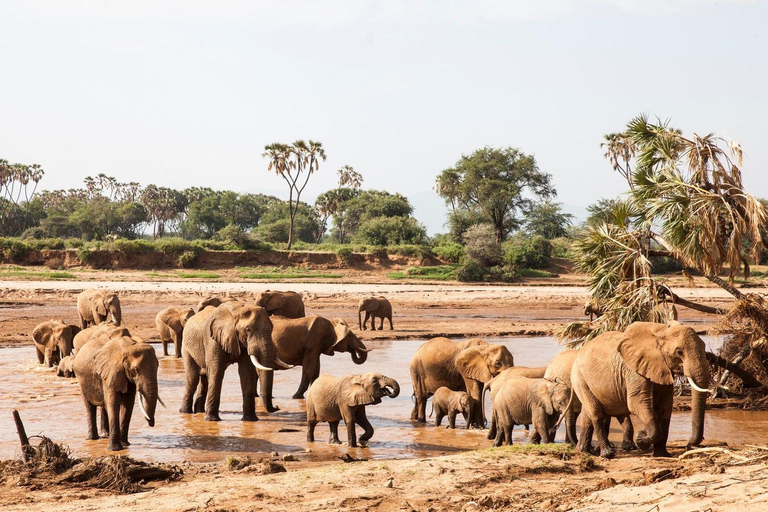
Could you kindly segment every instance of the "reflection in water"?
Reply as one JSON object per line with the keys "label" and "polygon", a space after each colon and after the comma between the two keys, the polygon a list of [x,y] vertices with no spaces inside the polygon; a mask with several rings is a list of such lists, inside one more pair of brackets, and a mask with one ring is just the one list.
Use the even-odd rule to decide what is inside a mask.
{"label": "reflection in water", "polygon": [[[169,409],[158,408],[155,428],[150,428],[137,411],[133,416],[129,439],[132,444],[124,453],[133,457],[163,461],[220,461],[230,454],[245,455],[257,452],[306,452],[305,457],[317,460],[330,459],[348,453],[359,458],[394,458],[431,456],[462,450],[488,447],[492,443],[485,438],[487,431],[464,430],[461,417],[456,430],[412,423],[409,418],[412,407],[409,362],[421,341],[367,341],[370,351],[368,361],[362,366],[355,365],[345,353],[333,357],[321,356],[322,372],[340,376],[368,371],[380,372],[398,380],[402,388],[400,396],[367,409],[368,416],[376,431],[368,449],[326,444],[329,434],[327,423],[318,424],[315,443],[306,443],[305,402],[290,399],[300,380],[300,368],[276,372],[274,396],[280,411],[270,414],[264,412],[258,399],[259,422],[241,422],[241,399],[237,370],[231,367],[226,374],[221,404],[221,422],[205,422],[202,414],[187,415],[177,412],[184,389],[184,373],[182,360],[160,356],[159,384],[161,396]],[[18,455],[19,448],[10,410],[15,408],[20,410],[29,435],[42,434],[66,444],[80,455],[98,456],[107,453],[107,440],[85,441],[86,429],[84,408],[76,379],[57,378],[54,372],[37,365],[33,346],[0,349],[0,372],[4,377],[0,395],[0,460]],[[733,443],[768,443],[768,412],[707,411],[705,433],[707,439],[718,439]],[[523,366],[544,366],[562,348],[550,337],[519,337],[487,341],[505,344],[514,355],[516,364]],[[670,440],[687,439],[690,433],[690,419],[687,412],[673,415]],[[523,430],[516,430],[514,442],[527,442]],[[620,432],[614,423],[611,439],[620,439]],[[718,340],[708,339],[709,350],[719,346]],[[345,439],[343,424],[339,434]]]}

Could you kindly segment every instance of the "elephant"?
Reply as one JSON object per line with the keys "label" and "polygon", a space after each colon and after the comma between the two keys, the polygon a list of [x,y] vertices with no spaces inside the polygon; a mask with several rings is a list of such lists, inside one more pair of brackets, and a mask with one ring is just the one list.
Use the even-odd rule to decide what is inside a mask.
{"label": "elephant", "polygon": [[551,381],[543,378],[514,377],[507,380],[498,391],[492,406],[492,417],[497,426],[497,434],[494,441],[494,446],[500,446],[505,443],[509,445],[513,445],[512,432],[514,425],[527,424],[532,424],[540,437],[546,443],[552,442],[551,430],[559,415],[568,407],[571,391],[564,383]]}
{"label": "elephant", "polygon": [[584,315],[589,316],[591,322],[595,318],[600,318],[604,313],[603,308],[596,302],[592,300],[586,300],[584,307]]}
{"label": "elephant", "polygon": [[432,395],[432,407],[435,414],[435,426],[440,427],[443,418],[447,415],[450,424],[445,428],[455,429],[455,420],[458,413],[462,414],[465,420],[467,429],[469,429],[469,416],[471,412],[471,398],[466,392],[460,391],[453,391],[446,387],[441,387]]}
{"label": "elephant", "polygon": [[123,326],[116,326],[111,320],[100,324],[89,327],[78,332],[73,339],[73,353],[77,353],[86,343],[93,339],[104,336],[108,339],[115,337],[130,336],[129,330]]}
{"label": "elephant", "polygon": [[39,324],[35,327],[32,333],[32,337],[35,345],[38,362],[50,368],[56,364],[63,358],[70,355],[73,350],[73,341],[80,328],[74,325],[64,323],[63,320],[51,320]]}
{"label": "elephant", "polygon": [[[624,332],[610,331],[599,335],[580,349],[573,363],[571,374],[572,386],[582,406],[582,429],[590,424],[597,438],[600,455],[607,458],[615,457],[614,448],[609,442],[603,425],[606,417],[634,415],[645,424],[645,431],[638,432],[635,441],[639,448],[646,449],[652,446],[654,456],[670,457],[666,447],[673,402],[674,374],[684,374],[692,387],[691,413],[692,421],[692,434],[688,442],[688,447],[700,444],[703,438],[705,404],[711,377],[705,351],[705,344],[692,328],[671,320],[668,324],[634,322]],[[576,448],[585,452],[591,450],[591,436],[582,433]]]}
{"label": "elephant", "polygon": [[173,343],[175,347],[175,357],[181,358],[182,335],[183,329],[186,323],[195,313],[191,308],[183,308],[169,307],[158,312],[155,318],[155,322],[158,329],[163,347],[163,355],[168,357],[168,344]]}
{"label": "elephant", "polygon": [[257,294],[255,298],[256,305],[265,308],[270,316],[275,315],[283,316],[287,318],[300,318],[305,317],[305,307],[302,297],[298,293],[291,291],[283,292],[266,290]]}
{"label": "elephant", "polygon": [[344,420],[347,430],[348,443],[350,447],[357,447],[355,424],[359,424],[365,431],[359,438],[360,444],[364,447],[375,431],[366,417],[365,406],[379,404],[384,396],[395,398],[399,395],[400,387],[397,381],[378,373],[367,373],[360,375],[351,375],[341,378],[323,374],[310,386],[306,401],[307,421],[308,426],[307,441],[314,442],[314,429],[319,421],[328,421],[330,430],[329,444],[341,444],[338,435],[338,425],[340,420]]}
{"label": "elephant", "polygon": [[224,303],[238,301],[233,297],[226,296],[224,297],[219,297],[211,296],[201,300],[197,305],[196,312],[199,312],[209,306],[217,307]]}
{"label": "elephant", "polygon": [[439,388],[443,386],[455,391],[467,391],[472,399],[472,411],[469,421],[472,427],[483,428],[484,424],[483,414],[480,403],[483,385],[504,370],[514,366],[514,358],[507,348],[501,345],[492,345],[478,338],[456,343],[447,338],[438,337],[424,343],[415,353],[410,363],[410,370],[415,398],[415,403],[410,419],[425,423],[426,399]]}
{"label": "elephant", "polygon": [[57,366],[57,376],[67,378],[72,378],[76,376],[74,372],[74,355],[69,355],[62,358],[59,362]]}
{"label": "elephant", "polygon": [[115,325],[121,325],[121,307],[119,298],[115,293],[107,290],[101,290],[89,289],[80,293],[77,298],[77,307],[82,329],[86,328],[90,325],[97,325],[107,320],[110,315]]}
{"label": "elephant", "polygon": [[74,359],[74,370],[79,383],[87,413],[88,427],[88,439],[94,440],[99,438],[96,423],[96,407],[102,407],[102,425],[106,417],[108,425],[109,450],[118,451],[129,445],[128,432],[136,395],[139,394],[139,407],[151,428],[155,423],[155,411],[158,402],[162,403],[158,393],[158,383],[157,376],[159,364],[153,347],[146,343],[140,342],[130,337],[124,336],[106,340],[95,340],[83,346]]}
{"label": "elephant", "polygon": [[[485,405],[484,403],[486,390],[490,392],[491,402],[492,404],[498,392],[508,379],[516,377],[543,378],[547,367],[522,367],[518,366],[509,368],[503,371],[484,384],[481,396],[481,410],[485,413]],[[489,440],[495,439],[497,431],[495,422],[492,415],[490,428],[487,437]],[[526,431],[528,429],[528,424],[525,424]]]}
{"label": "elephant", "polygon": [[[331,320],[314,315],[301,318],[293,319],[277,316],[270,317],[273,325],[272,338],[275,345],[277,357],[289,365],[302,365],[302,376],[300,386],[292,398],[301,400],[309,386],[320,375],[320,354],[332,356],[336,353],[349,352],[352,360],[356,364],[363,364],[367,359],[368,350],[365,345],[349,328],[346,322],[338,318]],[[272,396],[265,392],[261,393],[266,406]]]}
{"label": "elephant", "polygon": [[[273,368],[290,367],[276,358],[272,334],[273,327],[267,312],[262,308],[233,301],[224,303],[217,307],[209,306],[189,319],[183,331],[182,354],[186,377],[186,385],[180,413],[205,412],[205,421],[220,421],[219,408],[222,384],[226,367],[237,362],[243,398],[243,421],[258,421],[255,411],[255,400],[257,377],[256,370],[264,370],[266,377],[262,388],[268,397],[272,396]],[[201,394],[192,406],[197,384],[201,382]],[[269,413],[277,410],[268,408]]]}
{"label": "elephant", "polygon": [[[362,331],[366,329],[366,324],[371,318],[371,330],[376,330],[375,325],[375,318],[381,318],[380,323],[379,330],[383,330],[384,318],[388,319],[391,331],[393,330],[392,317],[392,308],[390,303],[385,297],[371,297],[360,299],[358,305],[358,315],[359,327]],[[365,310],[365,319],[361,322],[361,313]]]}

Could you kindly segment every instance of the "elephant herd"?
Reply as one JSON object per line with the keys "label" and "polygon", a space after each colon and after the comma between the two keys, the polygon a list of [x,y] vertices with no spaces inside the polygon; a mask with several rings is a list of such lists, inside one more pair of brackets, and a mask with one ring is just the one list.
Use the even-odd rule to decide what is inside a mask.
{"label": "elephant herd", "polygon": [[[552,442],[560,422],[565,421],[566,441],[589,453],[595,436],[599,455],[610,458],[616,453],[606,437],[611,418],[618,418],[624,428],[623,449],[652,449],[655,456],[669,456],[666,446],[672,409],[674,375],[686,375],[693,391],[691,446],[703,441],[704,411],[710,375],[703,342],[693,329],[675,321],[665,324],[635,322],[623,332],[607,332],[584,344],[583,349],[562,351],[545,367],[517,366],[508,348],[476,338],[460,342],[437,337],[419,346],[410,363],[414,405],[410,420],[426,423],[426,402],[431,396],[436,426],[447,416],[452,429],[458,414],[464,415],[467,428],[486,428],[484,397],[490,394],[491,412],[488,436],[495,446],[512,443],[512,429],[517,425],[533,425],[532,442]],[[307,441],[313,441],[317,422],[329,422],[331,443],[339,443],[338,424],[344,419],[349,446],[365,445],[374,433],[364,407],[399,396],[401,386],[395,380],[376,372],[338,377],[320,374],[320,355],[347,352],[356,365],[367,362],[368,348],[343,320],[306,315],[302,297],[294,292],[263,292],[248,303],[228,297],[211,297],[201,301],[196,309],[169,307],[157,313],[156,322],[166,357],[168,344],[174,344],[174,355],[183,359],[186,380],[180,413],[204,413],[205,420],[218,422],[224,370],[236,363],[242,392],[242,421],[257,421],[255,402],[259,395],[268,413],[280,410],[272,401],[274,371],[302,366],[301,380],[293,398],[306,398]],[[128,445],[128,431],[136,397],[143,417],[153,427],[157,402],[164,406],[158,391],[158,361],[154,349],[122,325],[119,300],[113,292],[87,289],[77,297],[79,326],[52,319],[37,326],[32,333],[39,362],[50,367],[57,363],[59,375],[77,377],[87,412],[88,439],[109,438],[109,450],[119,450]],[[391,321],[392,305],[383,297],[361,299],[358,308],[360,330],[370,318]],[[631,414],[645,425],[635,436]],[[576,422],[580,414],[580,438],[576,437]],[[357,439],[355,425],[364,429]],[[97,408],[101,408],[100,422],[97,426]],[[359,318],[366,311],[365,323]]]}

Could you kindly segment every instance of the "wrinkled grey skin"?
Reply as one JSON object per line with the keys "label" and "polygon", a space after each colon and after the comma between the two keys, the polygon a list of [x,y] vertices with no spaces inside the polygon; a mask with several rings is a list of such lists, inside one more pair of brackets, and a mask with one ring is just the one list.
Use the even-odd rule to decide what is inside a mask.
{"label": "wrinkled grey skin", "polygon": [[74,355],[70,355],[63,358],[59,362],[57,366],[57,376],[67,378],[75,378],[74,367]]}
{"label": "wrinkled grey skin", "polygon": [[355,425],[359,424],[364,430],[358,440],[364,447],[375,431],[366,417],[365,406],[381,403],[381,397],[397,398],[401,388],[395,380],[378,373],[368,373],[360,375],[351,375],[341,378],[323,374],[310,386],[306,401],[308,430],[307,440],[314,443],[314,430],[318,422],[328,420],[331,434],[328,444],[341,444],[338,435],[338,425],[340,420],[344,420],[347,430],[348,443],[350,447],[357,447]]}
{"label": "wrinkled grey skin", "polygon": [[291,291],[281,292],[267,290],[256,295],[255,300],[256,305],[263,307],[267,310],[270,315],[282,316],[288,318],[301,318],[306,316],[305,311],[305,307],[302,297],[298,293]]}
{"label": "wrinkled grey skin", "polygon": [[175,350],[175,357],[181,358],[182,335],[185,324],[195,313],[191,308],[185,308],[169,307],[157,313],[155,320],[156,326],[158,329],[163,347],[163,355],[168,357],[168,344],[173,343]]}
{"label": "wrinkled grey skin", "polygon": [[118,327],[122,322],[120,301],[116,294],[107,290],[101,290],[89,289],[80,293],[77,298],[77,307],[82,329],[86,328],[90,325],[97,325],[111,319]]}
{"label": "wrinkled grey skin", "polygon": [[33,331],[32,336],[36,351],[38,362],[48,367],[52,367],[58,363],[61,359],[72,354],[73,348],[74,338],[81,329],[74,325],[67,324],[60,320],[50,320],[37,325]]}
{"label": "wrinkled grey skin", "polygon": [[199,312],[209,306],[217,307],[222,304],[229,302],[234,302],[238,300],[234,298],[226,296],[222,297],[211,296],[201,300],[197,305],[196,312]]}
{"label": "wrinkled grey skin", "polygon": [[[380,318],[380,323],[379,330],[383,330],[384,319],[388,319],[391,331],[393,330],[392,317],[392,307],[389,301],[384,297],[371,297],[361,299],[358,304],[358,311],[359,329],[366,330],[366,324],[370,317],[371,327],[372,330],[376,330],[375,323],[375,318]],[[361,320],[361,313],[365,311],[365,319]]]}
{"label": "wrinkled grey skin", "polygon": [[533,424],[534,428],[542,440],[546,443],[552,442],[551,431],[559,416],[568,406],[570,395],[570,390],[564,383],[556,383],[543,378],[535,379],[524,377],[515,377],[506,381],[496,395],[492,408],[493,421],[497,424],[497,434],[494,441],[494,446],[509,445],[513,444],[512,432],[515,425]]}
{"label": "wrinkled grey skin", "polygon": [[468,420],[471,413],[472,401],[468,393],[461,391],[453,391],[446,387],[441,387],[436,391],[432,397],[432,406],[435,417],[435,426],[439,427],[444,417],[447,415],[449,422],[446,428],[455,429],[455,425],[456,415],[460,413],[464,417],[467,430],[471,426]]}
{"label": "wrinkled grey skin", "polygon": [[73,367],[79,383],[87,413],[88,427],[88,439],[94,440],[99,438],[96,422],[96,407],[103,407],[102,421],[107,420],[108,425],[109,449],[114,451],[121,450],[128,445],[128,432],[137,392],[143,402],[149,426],[154,426],[156,405],[158,401],[157,373],[159,364],[153,347],[143,342],[139,342],[129,337],[117,337],[102,343],[103,340],[92,340],[84,345],[76,355]]}

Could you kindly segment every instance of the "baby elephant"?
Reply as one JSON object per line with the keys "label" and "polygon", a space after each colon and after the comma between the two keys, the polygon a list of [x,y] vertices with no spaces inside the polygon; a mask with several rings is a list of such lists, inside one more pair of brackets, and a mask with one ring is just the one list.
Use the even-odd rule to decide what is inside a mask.
{"label": "baby elephant", "polygon": [[560,414],[567,408],[570,396],[570,388],[561,382],[556,382],[541,378],[518,377],[510,379],[501,387],[492,405],[493,420],[497,427],[497,434],[493,446],[500,446],[505,443],[512,446],[512,432],[515,425],[523,425],[532,424],[544,443],[552,442],[554,434],[551,430]]}
{"label": "baby elephant", "polygon": [[471,409],[471,398],[468,393],[460,391],[453,391],[448,388],[443,386],[436,390],[432,398],[432,407],[435,414],[435,426],[440,426],[443,418],[447,415],[449,420],[448,428],[455,429],[455,421],[457,413],[461,413],[467,423],[466,428],[468,429],[470,425],[468,419]]}
{"label": "baby elephant", "polygon": [[338,435],[339,421],[343,419],[347,429],[348,445],[355,448],[357,444],[354,424],[358,424],[365,430],[358,440],[363,447],[373,435],[374,430],[366,416],[365,406],[379,404],[383,396],[397,397],[401,389],[395,380],[378,373],[366,373],[361,375],[351,375],[341,378],[328,375],[320,375],[310,387],[306,399],[307,420],[308,426],[307,441],[314,442],[314,429],[319,421],[328,421],[331,435],[328,444],[341,444]]}
{"label": "baby elephant", "polygon": [[75,378],[74,367],[74,355],[68,355],[60,360],[57,366],[57,376],[61,377],[70,378]]}

